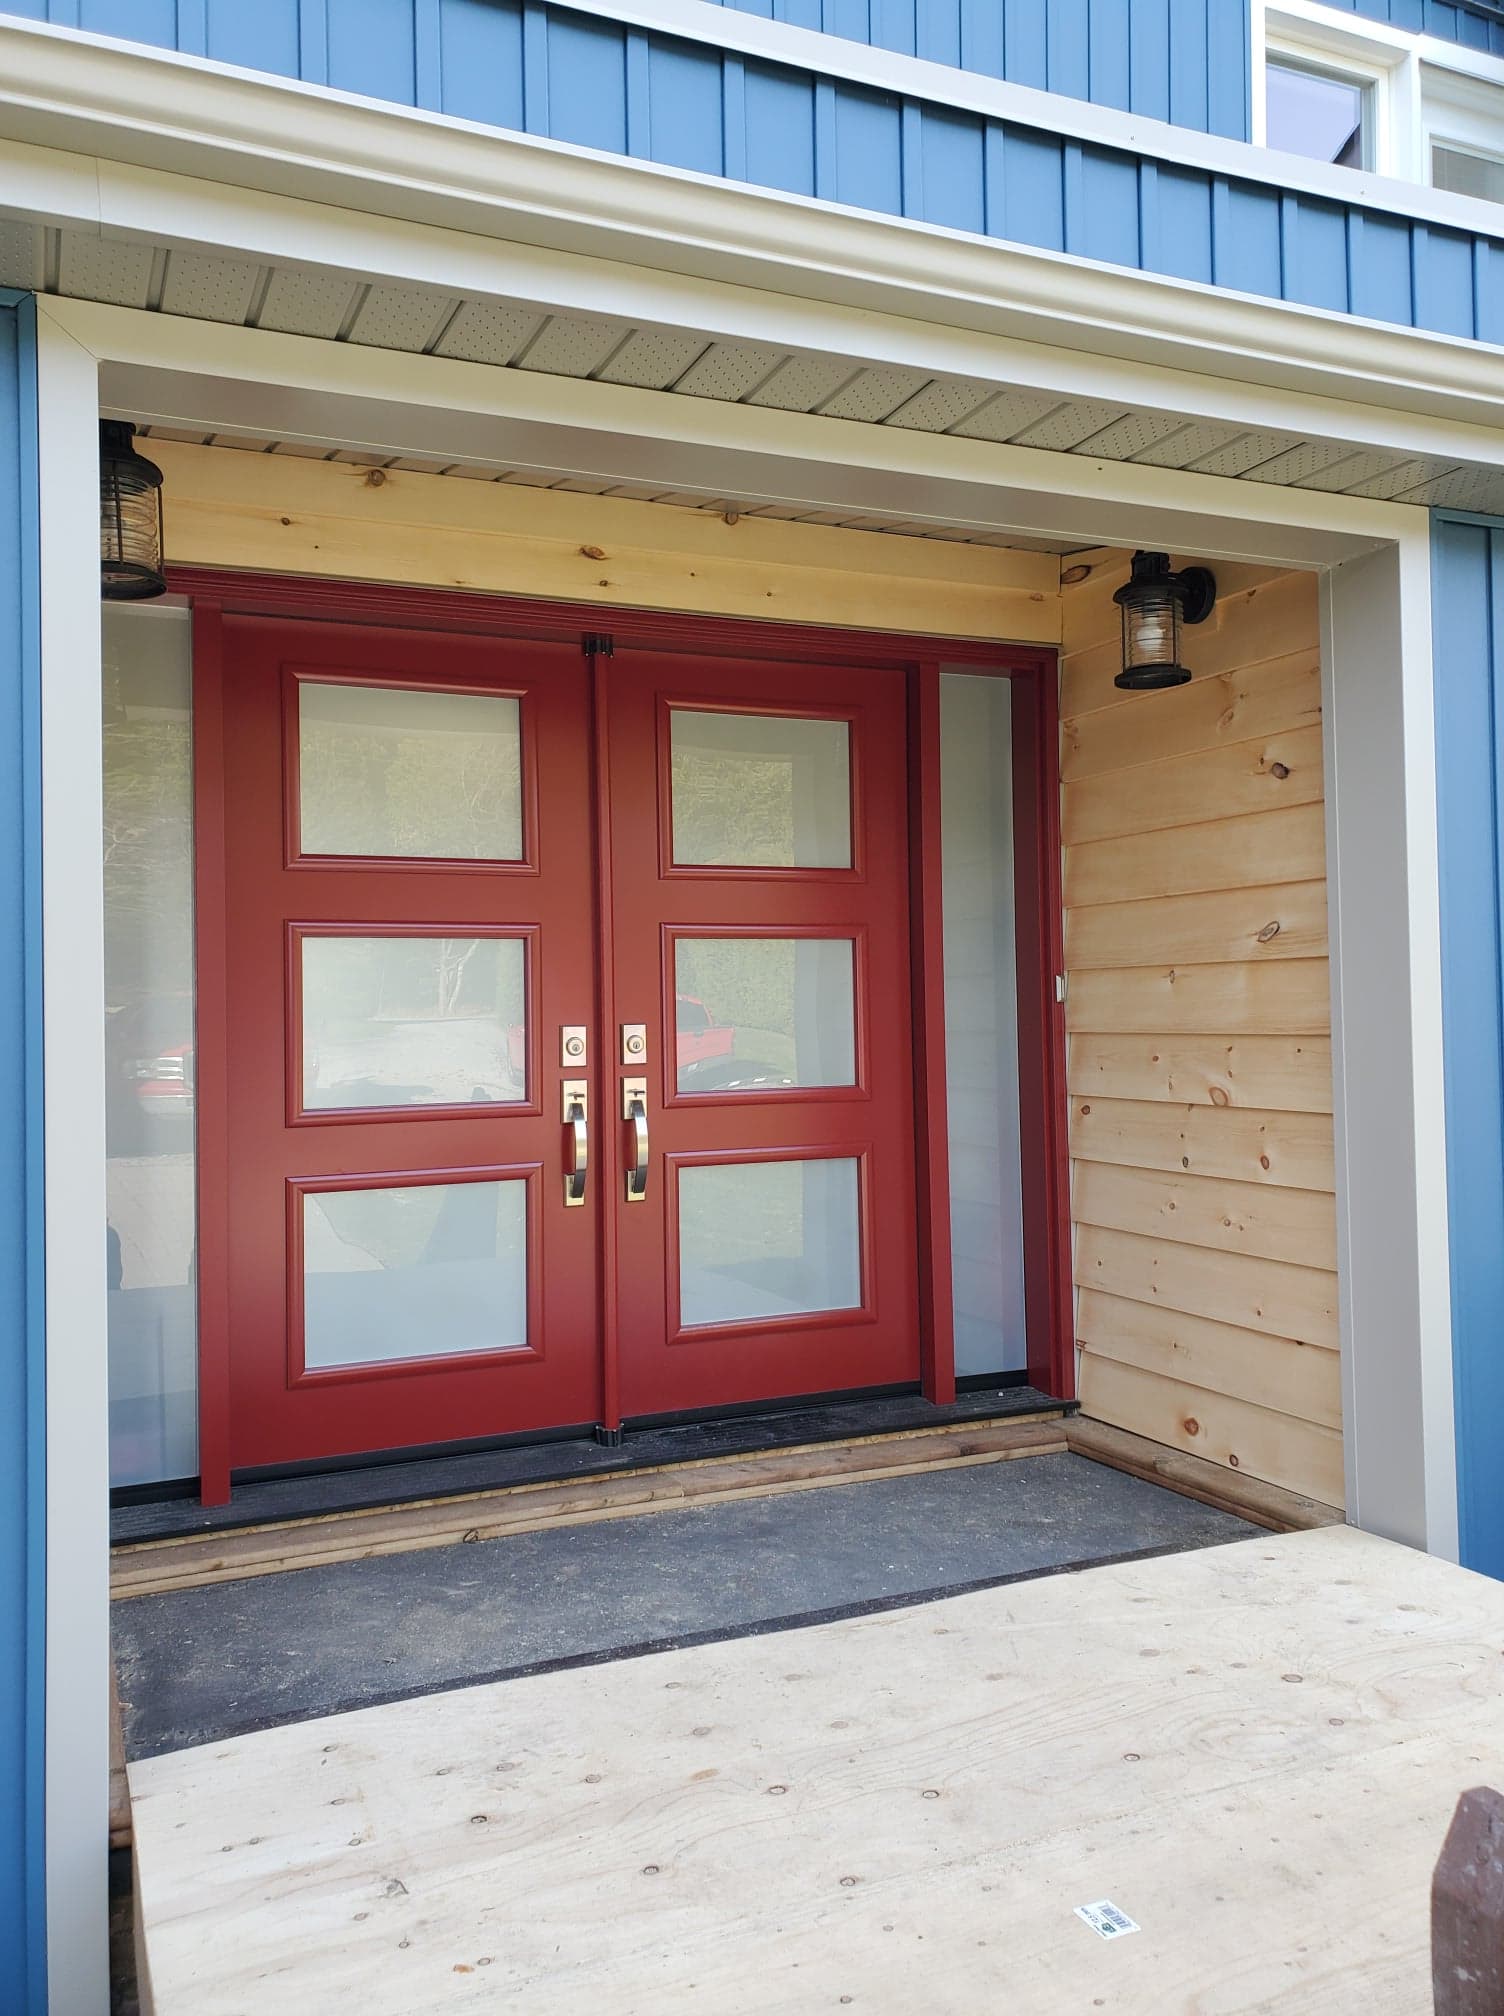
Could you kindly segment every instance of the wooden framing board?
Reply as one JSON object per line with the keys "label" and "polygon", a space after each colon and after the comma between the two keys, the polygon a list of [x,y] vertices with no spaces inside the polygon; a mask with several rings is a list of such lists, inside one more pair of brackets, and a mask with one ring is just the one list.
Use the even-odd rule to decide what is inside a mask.
{"label": "wooden framing board", "polygon": [[178,443],[152,438],[152,454],[163,468],[167,555],[171,563],[385,583],[533,596],[593,604],[1049,645],[1060,638],[1059,559],[997,546],[873,533],[528,486]]}
{"label": "wooden framing board", "polygon": [[[1429,2005],[1429,1877],[1456,1798],[1497,1743],[1504,1588],[1353,1528],[1334,1526],[1063,1575],[819,1626],[474,1687],[280,1728],[132,1765],[141,1907],[157,2016],[226,2016],[273,2001],[334,2016],[424,2016],[518,2007],[535,2016],[834,2011],[1112,2008],[1130,2016],[1193,2008],[1412,2016]],[[1078,1921],[1076,1908],[1107,1897],[1141,1929],[1109,1944]]]}
{"label": "wooden framing board", "polygon": [[1341,1509],[1235,1470],[1203,1456],[1172,1449],[1152,1439],[1083,1415],[1074,1415],[1066,1422],[1066,1436],[1071,1452],[1235,1514],[1245,1520],[1276,1533],[1345,1524]]}
{"label": "wooden framing board", "polygon": [[120,1599],[383,1555],[428,1549],[558,1527],[580,1525],[751,1497],[762,1497],[1066,1451],[1061,1416],[1050,1414],[998,1425],[978,1424],[679,1465],[666,1465],[579,1481],[523,1486],[383,1509],[368,1510],[123,1547],[112,1556],[111,1594]]}

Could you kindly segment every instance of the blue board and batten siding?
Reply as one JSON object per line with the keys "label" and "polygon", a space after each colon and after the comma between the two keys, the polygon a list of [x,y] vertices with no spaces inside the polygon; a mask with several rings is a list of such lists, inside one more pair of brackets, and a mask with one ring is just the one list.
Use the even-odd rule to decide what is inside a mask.
{"label": "blue board and batten siding", "polygon": [[1504,344],[1504,241],[1228,176],[853,84],[802,69],[747,60],[708,44],[654,35],[539,0],[169,0],[13,0],[9,11],[78,25],[540,136],[1116,265],[1462,337]]}
{"label": "blue board and batten siding", "polygon": [[1504,19],[1496,18],[1498,9],[1457,5],[1454,0],[1326,0],[1326,4],[1410,32],[1423,33],[1483,52],[1504,55]]}
{"label": "blue board and batten siding", "polygon": [[0,1098],[0,2009],[20,2015],[45,2008],[45,1938],[43,1791],[44,1401],[40,1278],[40,1171],[39,783],[34,303],[0,289],[0,1053],[3,1094]]}
{"label": "blue board and batten siding", "polygon": [[1504,939],[1501,935],[1501,898],[1504,894],[1504,525],[1440,514],[1434,521],[1435,658],[1446,1107],[1456,1425],[1462,1558],[1467,1566],[1504,1578],[1504,1468],[1498,1449],[1504,1418]]}
{"label": "blue board and batten siding", "polygon": [[1249,54],[1251,43],[1248,0],[717,0],[728,8],[1017,83],[1240,140],[1249,135]]}

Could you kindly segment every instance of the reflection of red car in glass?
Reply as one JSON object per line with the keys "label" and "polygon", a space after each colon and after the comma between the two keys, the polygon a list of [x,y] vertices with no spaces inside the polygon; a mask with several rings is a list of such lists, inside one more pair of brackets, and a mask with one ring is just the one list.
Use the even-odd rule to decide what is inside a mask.
{"label": "reflection of red car in glass", "polygon": [[715,1058],[729,1058],[734,1054],[736,1031],[733,1025],[716,1025],[703,1001],[679,994],[676,998],[676,1041],[677,1063],[681,1070],[690,1065],[699,1065]]}
{"label": "reflection of red car in glass", "polygon": [[191,1113],[194,1096],[194,1040],[192,1000],[184,993],[147,1001],[121,1011],[112,1026],[120,1075],[142,1114],[170,1115]]}

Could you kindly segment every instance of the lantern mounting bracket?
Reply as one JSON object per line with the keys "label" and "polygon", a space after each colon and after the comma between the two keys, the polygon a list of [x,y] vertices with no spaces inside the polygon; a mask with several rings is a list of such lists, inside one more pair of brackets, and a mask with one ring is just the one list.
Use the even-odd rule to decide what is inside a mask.
{"label": "lantern mounting bracket", "polygon": [[1195,626],[1205,621],[1211,614],[1216,598],[1216,581],[1212,570],[1199,566],[1183,569],[1178,577],[1186,594],[1182,610],[1182,621]]}

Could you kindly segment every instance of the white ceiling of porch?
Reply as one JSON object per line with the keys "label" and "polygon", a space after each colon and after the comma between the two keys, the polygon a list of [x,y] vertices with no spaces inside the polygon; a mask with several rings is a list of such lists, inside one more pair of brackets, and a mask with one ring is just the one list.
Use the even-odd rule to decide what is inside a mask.
{"label": "white ceiling of porch", "polygon": [[[1340,439],[1251,430],[1161,410],[1135,409],[915,370],[867,365],[858,359],[719,340],[691,329],[642,326],[629,321],[540,313],[525,305],[368,281],[330,269],[258,265],[196,252],[0,219],[0,283],[178,316],[695,397],[1226,477],[1238,480],[1465,510],[1504,512],[1504,469],[1379,451]],[[581,489],[723,512],[733,510],[896,533],[1063,551],[1059,542],[863,514],[606,481],[469,458],[419,461],[303,434],[294,440],[173,428],[174,437],[273,452],[367,460],[477,479]]]}

